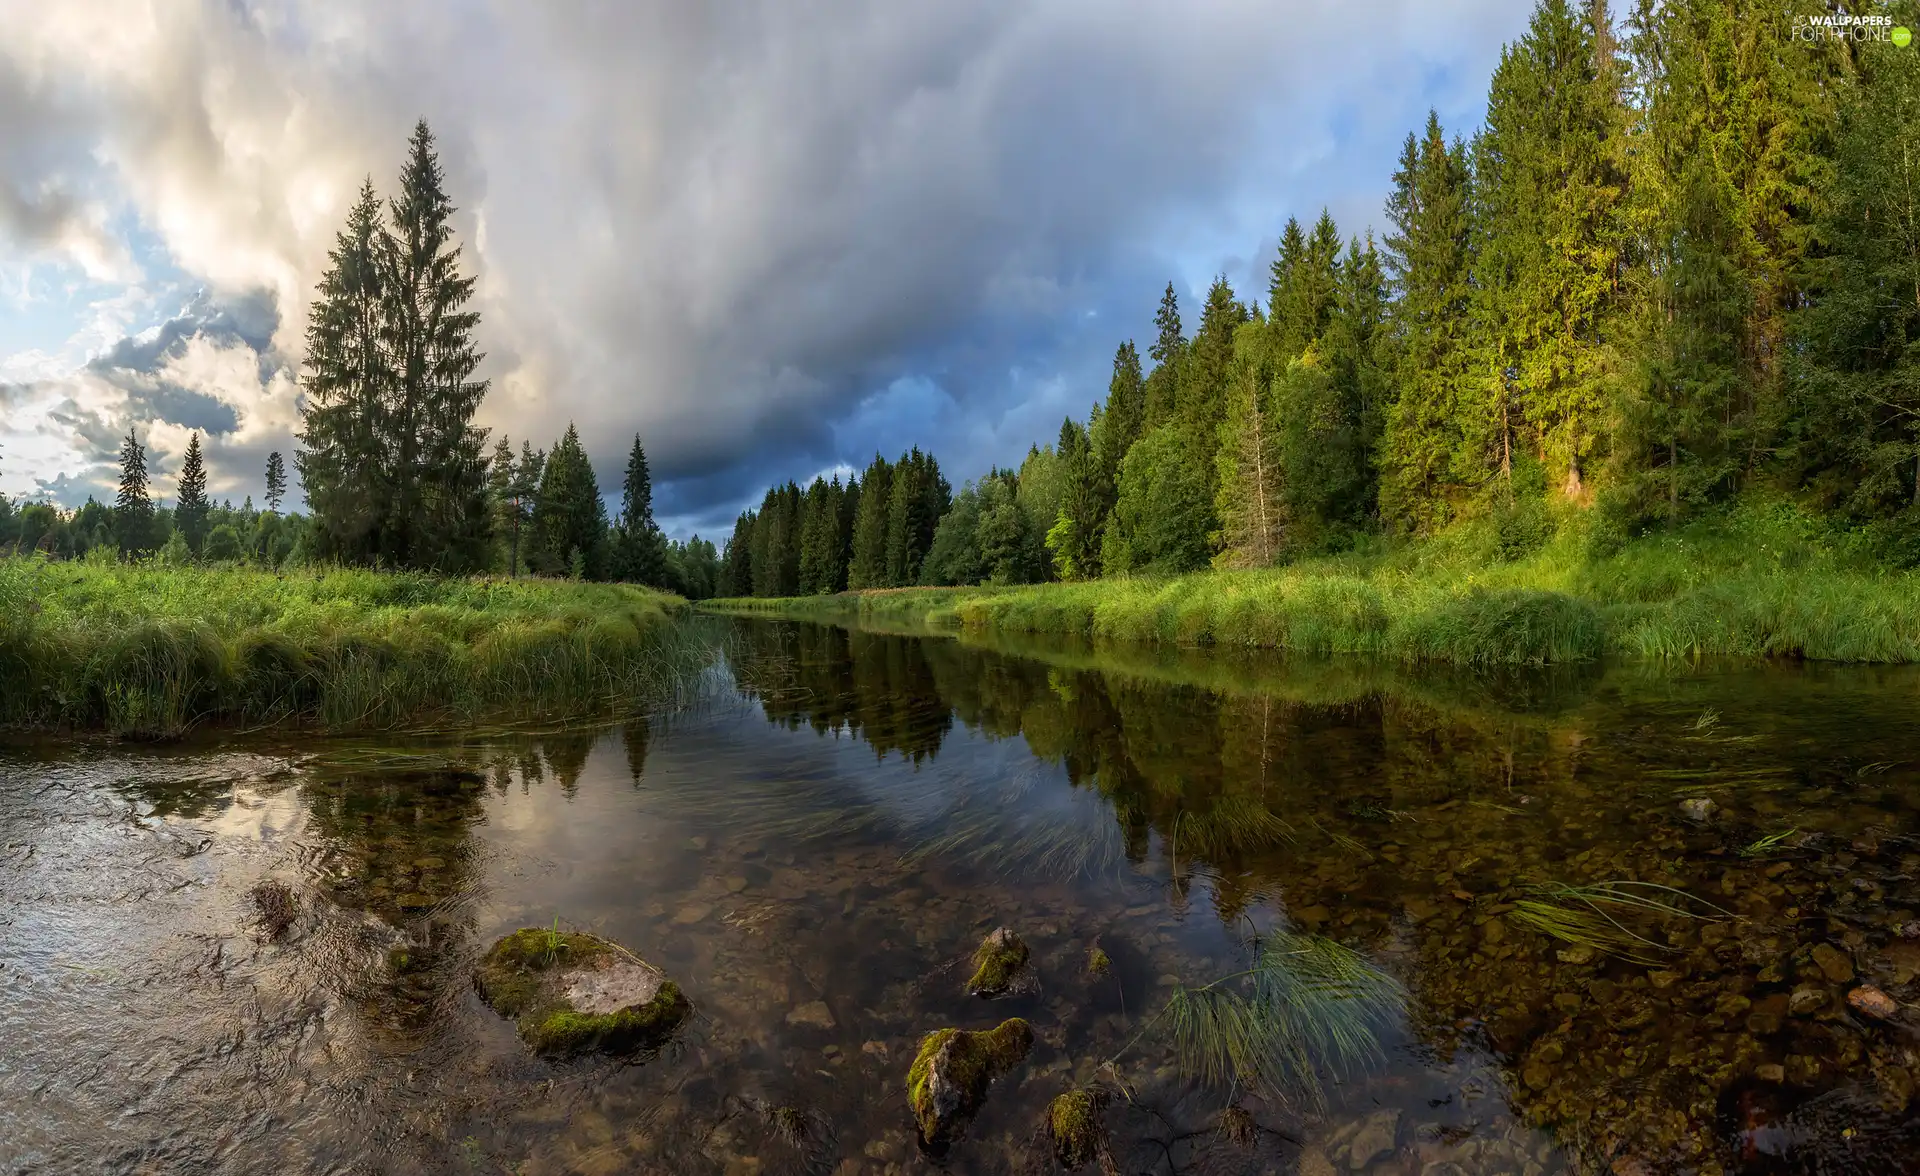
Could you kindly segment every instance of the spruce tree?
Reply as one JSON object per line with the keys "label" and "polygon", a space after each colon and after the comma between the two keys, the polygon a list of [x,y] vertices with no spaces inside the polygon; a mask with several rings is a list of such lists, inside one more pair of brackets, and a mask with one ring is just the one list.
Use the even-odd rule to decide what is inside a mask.
{"label": "spruce tree", "polygon": [[532,528],[540,569],[550,574],[570,574],[577,571],[581,578],[598,579],[603,575],[607,524],[605,509],[589,459],[583,449],[573,423],[546,457],[532,519]]}
{"label": "spruce tree", "polygon": [[389,442],[396,485],[384,553],[394,563],[453,571],[483,564],[489,526],[485,500],[484,432],[471,424],[488,382],[470,378],[483,357],[471,338],[480,316],[466,308],[476,281],[459,273],[461,247],[452,244],[451,217],[455,210],[446,193],[432,133],[423,119],[413,131],[397,197],[390,204],[391,229],[382,239],[382,339],[393,366]]}
{"label": "spruce tree", "polygon": [[286,490],[286,476],[284,462],[280,451],[271,451],[268,456],[265,472],[265,499],[269,513],[278,514]]}
{"label": "spruce tree", "polygon": [[752,579],[752,539],[755,521],[752,512],[743,512],[737,516],[732,534],[726,542],[720,563],[717,595],[724,597],[745,597],[754,595]]}
{"label": "spruce tree", "polygon": [[1062,580],[1083,580],[1096,578],[1101,574],[1100,553],[1101,536],[1112,504],[1112,488],[1104,461],[1096,450],[1093,438],[1101,433],[1105,417],[1100,408],[1095,406],[1088,429],[1074,428],[1072,437],[1062,436],[1063,467],[1061,501],[1056,519],[1044,536],[1052,557],[1056,575]]}
{"label": "spruce tree", "polygon": [[1289,362],[1322,336],[1331,318],[1337,297],[1337,271],[1340,259],[1341,241],[1329,211],[1323,210],[1310,235],[1302,233],[1296,220],[1289,219],[1278,259],[1273,263],[1269,323],[1277,338],[1279,363]]}
{"label": "spruce tree", "polygon": [[156,524],[154,507],[149,492],[149,478],[144,449],[131,428],[121,450],[120,460],[121,472],[114,510],[114,529],[119,548],[124,557],[141,557],[154,551]]}
{"label": "spruce tree", "polygon": [[201,555],[210,528],[209,517],[210,506],[206,491],[207,480],[199,434],[196,430],[190,436],[177,484],[176,504],[173,513],[174,529],[180,533],[194,556]]}
{"label": "spruce tree", "polygon": [[310,311],[301,381],[304,399],[296,463],[309,509],[314,555],[369,563],[379,556],[393,499],[389,407],[392,373],[382,333],[381,206],[369,180],[365,183],[334,246]]}
{"label": "spruce tree", "polygon": [[1920,117],[1920,61],[1913,48],[1868,44],[1861,54],[1862,79],[1841,109],[1831,203],[1821,219],[1826,251],[1815,270],[1814,301],[1796,323],[1796,345],[1801,356],[1795,420],[1787,435],[1794,471],[1835,504],[1861,517],[1920,511],[1920,157],[1909,138]]}
{"label": "spruce tree", "polygon": [[834,590],[834,555],[838,537],[838,481],[831,488],[824,478],[816,477],[805,492],[802,503],[798,590],[801,595],[827,594]]}
{"label": "spruce tree", "polygon": [[1507,480],[1519,449],[1540,454],[1570,498],[1581,499],[1590,459],[1603,454],[1609,420],[1607,337],[1619,306],[1616,279],[1624,245],[1618,213],[1626,179],[1620,169],[1620,114],[1615,69],[1599,59],[1595,31],[1562,0],[1542,0],[1523,39],[1505,49],[1491,83],[1486,126],[1474,148],[1475,191],[1480,233],[1473,272],[1478,401],[1467,406],[1468,434],[1481,451],[1483,468]]}
{"label": "spruce tree", "polygon": [[666,541],[653,517],[651,476],[641,437],[636,433],[624,476],[622,506],[616,525],[615,575],[620,579],[656,586],[664,586],[666,570]]}
{"label": "spruce tree", "polygon": [[1450,145],[1435,114],[1430,112],[1423,134],[1407,136],[1386,208],[1391,230],[1385,238],[1383,262],[1392,297],[1387,326],[1390,399],[1385,408],[1380,454],[1380,512],[1383,520],[1403,530],[1428,530],[1448,518],[1448,488],[1459,483],[1471,461],[1464,453],[1461,402],[1468,366],[1467,310],[1471,296],[1472,220],[1469,171],[1464,148],[1457,140]]}
{"label": "spruce tree", "polygon": [[[1211,285],[1199,328],[1189,346],[1180,381],[1179,425],[1190,462],[1202,480],[1203,492],[1210,508],[1217,492],[1216,454],[1219,444],[1219,429],[1225,417],[1237,330],[1249,317],[1223,275]],[[1205,528],[1212,532],[1215,523],[1209,517]]]}
{"label": "spruce tree", "polygon": [[493,536],[495,546],[510,575],[514,572],[513,534],[516,524],[513,485],[516,465],[514,452],[509,437],[503,433],[497,440],[488,468],[488,496],[492,506]]}
{"label": "spruce tree", "polygon": [[1173,284],[1169,281],[1155,316],[1157,336],[1148,353],[1155,366],[1145,381],[1144,408],[1140,430],[1142,434],[1174,419],[1177,414],[1182,368],[1187,348]]}
{"label": "spruce tree", "polygon": [[861,492],[855,516],[848,583],[854,590],[888,587],[887,554],[888,528],[894,470],[884,458],[877,454],[861,478]]}

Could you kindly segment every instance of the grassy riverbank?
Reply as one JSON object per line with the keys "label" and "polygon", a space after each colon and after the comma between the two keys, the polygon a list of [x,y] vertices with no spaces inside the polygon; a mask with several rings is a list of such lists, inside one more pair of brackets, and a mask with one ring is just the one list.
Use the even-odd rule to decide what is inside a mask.
{"label": "grassy riverbank", "polygon": [[661,697],[705,656],[704,646],[681,636],[667,618],[685,607],[681,599],[630,586],[538,580],[469,580],[329,568],[281,574],[236,568],[189,568],[0,558],[0,726],[107,731],[131,737],[167,737],[206,722],[254,726],[290,722],[336,729],[434,726],[487,718],[517,721],[583,718]]}
{"label": "grassy riverbank", "polygon": [[903,590],[787,600],[720,600],[702,606],[799,617],[910,620],[990,631],[1070,634],[1119,641],[1263,648],[1474,665],[1576,662],[1610,653],[1666,660],[1707,656],[1782,657],[1877,663],[1920,662],[1920,573],[1886,567],[1882,538],[1835,529],[1787,507],[1752,505],[1688,527],[1627,541],[1610,540],[1571,522],[1533,550],[1516,555],[1491,527],[1465,529],[1419,543],[1303,561],[1279,569],[1131,578],[1013,588]]}

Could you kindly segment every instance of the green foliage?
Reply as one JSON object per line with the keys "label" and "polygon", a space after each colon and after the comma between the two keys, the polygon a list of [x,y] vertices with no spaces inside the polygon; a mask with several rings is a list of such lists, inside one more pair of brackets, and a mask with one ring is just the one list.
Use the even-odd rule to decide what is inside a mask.
{"label": "green foliage", "polygon": [[599,578],[603,573],[608,525],[604,506],[590,462],[582,446],[575,426],[571,424],[545,460],[532,518],[529,564],[551,574],[569,574],[577,578]]}
{"label": "green foliage", "polygon": [[1103,541],[1102,566],[1107,575],[1131,572],[1183,572],[1206,566],[1210,556],[1208,541],[1211,513],[1206,486],[1190,458],[1185,437],[1177,427],[1169,425],[1152,430],[1132,447],[1122,464],[1115,509]]}
{"label": "green foliage", "polygon": [[[114,510],[115,535],[123,556],[139,556],[152,551],[156,543],[156,526],[154,508],[148,491],[149,479],[144,449],[131,429],[123,444],[120,458],[121,472]],[[35,540],[22,544],[29,549],[39,545],[37,534]]]}
{"label": "green foliage", "polygon": [[894,469],[884,458],[877,454],[860,479],[861,491],[854,521],[848,581],[850,589],[886,588],[891,585],[887,562],[887,543],[889,510],[892,499]]}
{"label": "green foliage", "polygon": [[299,723],[331,728],[426,726],[502,715],[520,721],[603,713],[612,705],[644,705],[703,663],[706,653],[677,644],[665,617],[677,600],[636,588],[543,581],[473,581],[333,568],[265,572],[231,566],[193,566],[177,533],[182,565],[55,563],[33,558],[0,558],[0,664],[14,688],[0,693],[0,725],[106,730],[127,735],[174,736],[201,722]]}
{"label": "green foliage", "polygon": [[1383,1057],[1383,1034],[1402,1022],[1408,996],[1396,979],[1358,953],[1330,939],[1298,933],[1278,933],[1260,945],[1252,968],[1198,988],[1178,987],[1155,1024],[1165,1026],[1181,1068],[1207,1082],[1263,1088],[1282,1097],[1302,1097],[1317,1105],[1323,1100],[1322,1075],[1344,1078]]}
{"label": "green foliage", "polygon": [[370,182],[364,187],[332,252],[310,315],[302,386],[305,393],[300,448],[296,458],[324,551],[343,560],[459,572],[486,566],[491,528],[486,491],[485,433],[471,423],[488,382],[470,379],[482,356],[471,340],[479,315],[465,308],[475,281],[459,273],[460,248],[451,244],[451,205],[430,130],[423,120],[415,127],[387,224]]}
{"label": "green foliage", "polygon": [[197,556],[201,554],[208,537],[210,504],[206,494],[207,475],[204,466],[199,432],[191,433],[178,481],[173,517],[175,531],[183,536],[190,550]]}
{"label": "green foliage", "polygon": [[210,532],[203,553],[207,560],[217,562],[231,562],[239,560],[244,552],[234,525],[227,523],[222,523]]}

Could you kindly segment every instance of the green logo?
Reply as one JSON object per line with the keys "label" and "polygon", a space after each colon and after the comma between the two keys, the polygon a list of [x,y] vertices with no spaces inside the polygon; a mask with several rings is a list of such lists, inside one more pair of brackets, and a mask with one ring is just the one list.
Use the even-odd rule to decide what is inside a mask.
{"label": "green logo", "polygon": [[1896,46],[1904,48],[1910,44],[1913,34],[1906,26],[1896,26],[1891,31],[1891,39]]}

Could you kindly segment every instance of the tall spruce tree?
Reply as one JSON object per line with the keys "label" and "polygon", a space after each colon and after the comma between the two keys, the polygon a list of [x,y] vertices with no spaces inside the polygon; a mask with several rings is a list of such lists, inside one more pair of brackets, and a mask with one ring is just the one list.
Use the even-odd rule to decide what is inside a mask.
{"label": "tall spruce tree", "polygon": [[460,247],[452,243],[451,217],[455,209],[447,195],[431,131],[422,119],[413,131],[397,197],[390,203],[391,229],[382,239],[382,339],[394,369],[388,400],[395,479],[394,511],[384,554],[397,564],[458,571],[483,565],[489,527],[485,499],[485,432],[471,423],[489,383],[470,378],[483,357],[471,338],[480,316],[464,308],[471,298],[476,280],[460,273]]}
{"label": "tall spruce tree", "polygon": [[1156,339],[1148,351],[1154,365],[1145,382],[1143,411],[1140,434],[1173,420],[1177,416],[1179,392],[1187,346],[1178,307],[1178,300],[1173,285],[1169,281],[1155,315]]}
{"label": "tall spruce tree", "polygon": [[310,312],[301,380],[304,402],[295,462],[309,508],[313,555],[369,563],[379,557],[393,499],[393,455],[390,449],[389,390],[393,378],[383,336],[380,202],[369,180],[364,184],[332,251]]}
{"label": "tall spruce tree", "polygon": [[1467,312],[1471,297],[1472,223],[1469,170],[1463,144],[1448,142],[1436,114],[1430,112],[1423,134],[1407,136],[1386,207],[1391,230],[1385,237],[1383,262],[1392,298],[1387,325],[1389,389],[1380,448],[1380,512],[1385,522],[1404,530],[1429,530],[1449,518],[1449,489],[1462,481],[1465,467],[1461,396],[1468,364]]}
{"label": "tall spruce tree", "polygon": [[1059,449],[1062,454],[1062,487],[1057,517],[1045,534],[1045,544],[1051,553],[1055,574],[1062,580],[1084,580],[1097,578],[1101,574],[1100,547],[1104,526],[1112,505],[1112,485],[1093,438],[1101,433],[1104,415],[1098,405],[1090,416],[1090,428],[1083,429],[1069,419],[1064,427]]}
{"label": "tall spruce tree", "polygon": [[886,571],[888,586],[910,586],[918,583],[922,563],[930,547],[939,519],[951,504],[951,487],[941,475],[935,458],[915,447],[901,458],[894,468],[887,510]]}
{"label": "tall spruce tree", "polygon": [[156,545],[156,522],[154,506],[149,493],[149,477],[144,448],[131,428],[121,448],[120,463],[121,471],[114,509],[114,531],[122,556],[138,558],[152,553]]}
{"label": "tall spruce tree", "polygon": [[742,512],[736,519],[733,531],[725,544],[720,564],[717,594],[724,597],[745,597],[754,595],[752,577],[752,542],[755,520],[752,512]]}
{"label": "tall spruce tree", "polygon": [[612,572],[619,579],[655,586],[665,586],[667,571],[667,543],[653,516],[651,476],[641,437],[636,433],[625,470],[621,511],[616,521],[615,548]]}
{"label": "tall spruce tree", "polygon": [[497,439],[488,467],[488,494],[492,509],[492,531],[498,558],[510,575],[516,573],[514,539],[517,524],[514,485],[516,461],[510,438],[504,433]]}
{"label": "tall spruce tree", "polygon": [[1191,455],[1189,460],[1202,477],[1205,496],[1210,506],[1216,490],[1215,456],[1219,445],[1219,428],[1225,417],[1237,329],[1250,319],[1246,308],[1237,300],[1224,275],[1211,284],[1199,327],[1188,349],[1180,383],[1180,428]]}
{"label": "tall spruce tree", "polygon": [[540,570],[553,574],[570,574],[576,571],[585,578],[598,579],[604,574],[605,547],[608,528],[605,509],[591,464],[582,447],[575,426],[570,422],[567,431],[546,457],[532,518],[533,542]]}
{"label": "tall spruce tree", "polygon": [[268,456],[265,471],[265,499],[269,513],[278,514],[286,489],[286,475],[283,457],[279,451],[271,451]]}
{"label": "tall spruce tree", "polygon": [[1478,443],[1486,469],[1507,479],[1521,447],[1547,464],[1568,497],[1580,500],[1591,460],[1606,454],[1610,368],[1606,341],[1619,308],[1617,281],[1623,243],[1620,209],[1624,187],[1617,69],[1600,57],[1596,30],[1564,0],[1541,0],[1522,39],[1504,50],[1491,84],[1486,128],[1476,140],[1473,158],[1480,238],[1474,268],[1478,401],[1468,409],[1468,435]]}
{"label": "tall spruce tree", "polygon": [[1910,142],[1912,128],[1920,123],[1920,56],[1889,43],[1867,45],[1861,55],[1861,82],[1841,108],[1831,200],[1820,225],[1827,246],[1814,271],[1814,303],[1800,314],[1796,333],[1800,358],[1795,421],[1787,435],[1794,471],[1831,503],[1858,517],[1920,513],[1920,152]]}
{"label": "tall spruce tree", "polygon": [[209,521],[210,504],[206,492],[207,479],[199,433],[195,430],[190,436],[177,484],[176,504],[173,513],[174,529],[181,534],[190,551],[197,557],[201,554],[211,527]]}
{"label": "tall spruce tree", "polygon": [[837,479],[831,484],[817,475],[805,492],[802,500],[798,590],[803,596],[833,593],[836,574],[836,553],[838,545],[840,488]]}
{"label": "tall spruce tree", "polygon": [[861,478],[861,492],[854,523],[848,585],[854,589],[882,588],[891,586],[888,576],[887,551],[889,513],[892,499],[894,470],[890,463],[877,454]]}

